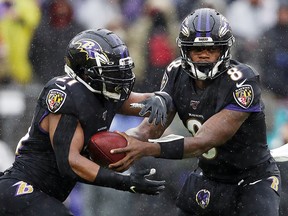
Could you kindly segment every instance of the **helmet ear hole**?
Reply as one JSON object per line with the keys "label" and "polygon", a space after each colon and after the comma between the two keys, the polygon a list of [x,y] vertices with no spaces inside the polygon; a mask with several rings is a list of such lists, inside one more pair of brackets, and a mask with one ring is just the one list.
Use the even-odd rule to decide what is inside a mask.
{"label": "helmet ear hole", "polygon": [[79,70],[80,74],[82,74],[87,75],[87,71],[89,71],[84,67],[80,67]]}
{"label": "helmet ear hole", "polygon": [[78,77],[82,79],[84,81],[88,83],[89,83],[91,78],[90,78],[91,76],[87,69],[84,67],[80,67],[77,71],[77,73]]}
{"label": "helmet ear hole", "polygon": [[92,68],[86,69],[87,68],[83,68],[84,70],[84,74],[89,77],[93,79],[100,77],[96,75],[98,74],[96,70],[97,69]]}

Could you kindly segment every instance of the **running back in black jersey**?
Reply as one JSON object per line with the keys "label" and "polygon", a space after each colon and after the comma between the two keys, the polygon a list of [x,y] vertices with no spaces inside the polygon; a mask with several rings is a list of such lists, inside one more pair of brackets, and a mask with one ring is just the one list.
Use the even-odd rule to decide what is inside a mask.
{"label": "running back in black jersey", "polygon": [[90,137],[98,131],[108,130],[117,109],[124,102],[112,103],[99,94],[95,94],[90,91],[83,85],[74,79],[67,76],[61,76],[53,79],[46,84],[38,99],[37,104],[31,126],[28,132],[19,142],[16,152],[16,159],[12,169],[17,171],[12,173],[12,175],[40,189],[44,192],[62,201],[66,199],[76,182],[76,180],[62,177],[58,170],[55,155],[49,138],[49,134],[41,129],[40,123],[49,113],[62,114],[67,114],[76,116],[79,120],[84,132],[85,142],[82,154],[86,155],[87,153],[85,148]]}
{"label": "running back in black jersey", "polygon": [[264,106],[260,98],[261,90],[259,86],[259,75],[250,67],[231,59],[231,64],[228,70],[216,79],[211,80],[209,85],[205,90],[196,89],[195,80],[188,75],[181,67],[181,60],[179,57],[168,66],[162,81],[161,89],[171,95],[177,111],[182,122],[193,136],[205,121],[215,114],[223,109],[227,109],[242,112],[248,112],[252,114],[249,117],[242,125],[233,137],[225,144],[211,149],[199,158],[199,166],[205,175],[218,181],[229,182],[237,182],[251,175],[257,176],[258,171],[268,176],[274,173],[279,173],[273,161],[268,168],[265,164],[264,168],[260,165],[270,160],[271,156],[266,141],[266,131],[264,111]]}

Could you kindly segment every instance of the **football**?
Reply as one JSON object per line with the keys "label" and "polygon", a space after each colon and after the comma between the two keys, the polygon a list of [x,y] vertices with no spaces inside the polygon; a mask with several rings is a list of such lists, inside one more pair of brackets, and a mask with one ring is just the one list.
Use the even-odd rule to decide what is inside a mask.
{"label": "football", "polygon": [[119,134],[115,132],[107,131],[102,131],[93,135],[90,139],[88,145],[88,149],[90,156],[91,160],[101,166],[107,167],[109,164],[114,163],[120,160],[125,157],[125,154],[112,154],[111,155],[110,150],[118,148],[126,147],[127,146],[127,142],[126,138]]}

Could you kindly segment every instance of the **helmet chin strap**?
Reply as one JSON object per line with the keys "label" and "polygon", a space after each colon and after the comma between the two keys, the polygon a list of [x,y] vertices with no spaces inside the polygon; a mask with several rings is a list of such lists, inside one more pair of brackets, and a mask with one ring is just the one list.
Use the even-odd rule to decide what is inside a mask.
{"label": "helmet chin strap", "polygon": [[116,100],[120,100],[121,94],[115,93],[110,92],[106,90],[106,86],[104,82],[103,85],[103,95],[108,98]]}
{"label": "helmet chin strap", "polygon": [[[196,65],[189,61],[188,62],[188,63],[191,67],[191,72],[196,79],[201,80],[206,80],[208,78],[214,78],[218,71],[218,69],[219,65],[224,61],[222,60],[218,61],[213,67],[213,68],[206,72],[202,72],[201,69],[200,71]],[[210,73],[210,77],[209,75]]]}
{"label": "helmet chin strap", "polygon": [[75,79],[77,75],[75,73],[67,64],[65,64],[64,69],[65,73],[70,77]]}
{"label": "helmet chin strap", "polygon": [[190,63],[191,68],[191,72],[196,79],[201,80],[205,80],[207,79],[207,75],[199,70],[198,69],[193,63],[188,62],[189,65]]}

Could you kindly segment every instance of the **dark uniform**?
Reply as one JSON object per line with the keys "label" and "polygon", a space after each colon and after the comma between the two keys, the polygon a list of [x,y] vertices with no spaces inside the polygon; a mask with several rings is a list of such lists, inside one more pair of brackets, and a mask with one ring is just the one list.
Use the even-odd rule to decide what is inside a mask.
{"label": "dark uniform", "polygon": [[[67,197],[75,185],[77,180],[72,178],[61,176],[58,169],[54,152],[50,141],[49,134],[41,129],[40,122],[50,113],[75,115],[80,122],[84,132],[85,142],[83,151],[83,155],[87,155],[85,148],[90,137],[98,131],[108,130],[117,109],[124,102],[113,103],[107,100],[101,95],[93,93],[82,84],[67,76],[57,77],[48,82],[39,96],[31,126],[27,135],[22,138],[17,146],[16,157],[13,167],[6,171],[4,175],[0,178],[0,215],[47,215],[52,216],[54,211],[60,213],[62,208],[62,215],[69,215],[62,203]],[[31,205],[35,207],[30,208],[29,212],[25,212],[25,208]],[[70,127],[65,129],[69,131]]]}
{"label": "dark uniform", "polygon": [[195,80],[188,75],[181,67],[181,59],[179,58],[169,65],[163,78],[161,89],[171,95],[180,118],[185,126],[193,136],[205,121],[218,112],[225,109],[251,113],[247,120],[241,126],[234,136],[223,145],[213,148],[199,157],[199,170],[191,174],[179,195],[177,202],[178,207],[192,215],[216,215],[223,216],[240,215],[246,216],[251,215],[256,216],[253,212],[263,212],[257,216],[271,215],[279,206],[280,182],[280,174],[276,164],[269,151],[266,141],[266,133],[265,116],[263,112],[264,108],[260,97],[261,93],[258,74],[251,68],[234,60],[231,60],[229,69],[211,82],[205,90],[196,89]]}

